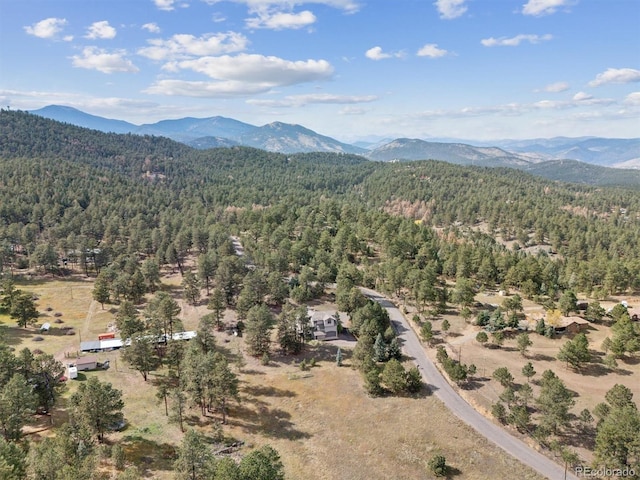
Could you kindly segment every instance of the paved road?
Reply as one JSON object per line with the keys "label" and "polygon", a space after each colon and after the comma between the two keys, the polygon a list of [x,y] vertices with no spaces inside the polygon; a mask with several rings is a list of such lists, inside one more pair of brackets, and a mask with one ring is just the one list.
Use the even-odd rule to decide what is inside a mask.
{"label": "paved road", "polygon": [[[552,480],[561,480],[565,478],[564,468],[538,452],[505,430],[496,425],[479,413],[461,397],[456,392],[444,378],[434,364],[427,356],[417,336],[400,311],[391,301],[379,293],[369,289],[362,288],[363,293],[380,304],[387,309],[392,323],[399,337],[405,354],[413,359],[421,371],[424,380],[439,399],[458,417],[487,439],[540,474]],[[567,472],[567,479],[578,480],[576,476]]]}

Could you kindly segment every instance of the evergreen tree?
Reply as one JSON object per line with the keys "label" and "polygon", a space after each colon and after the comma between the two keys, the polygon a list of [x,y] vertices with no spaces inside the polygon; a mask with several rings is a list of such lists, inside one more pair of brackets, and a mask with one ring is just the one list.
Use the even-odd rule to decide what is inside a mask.
{"label": "evergreen tree", "polygon": [[567,342],[561,347],[557,356],[558,360],[566,362],[567,366],[570,365],[574,368],[580,368],[583,364],[591,361],[591,355],[588,346],[588,339],[584,333],[579,333],[571,340]]}
{"label": "evergreen tree", "polygon": [[149,373],[159,367],[161,363],[160,359],[157,355],[156,346],[156,341],[147,335],[143,335],[137,334],[130,338],[131,344],[123,348],[122,357],[131,367],[140,372],[145,382],[147,381]]}
{"label": "evergreen tree", "polygon": [[19,292],[11,301],[9,312],[9,316],[17,321],[18,327],[25,328],[29,325],[34,324],[39,316],[39,313],[34,302],[32,294],[25,292]]}
{"label": "evergreen tree", "polygon": [[233,399],[238,400],[238,378],[230,369],[226,357],[220,353],[215,353],[213,357],[213,368],[209,373],[207,383],[208,390],[207,394],[210,400],[219,410],[222,414],[222,424],[226,424],[226,420],[228,411],[228,402]]}
{"label": "evergreen tree", "polygon": [[522,375],[526,377],[528,382],[529,382],[532,377],[536,374],[536,372],[531,362],[527,362],[522,369]]}
{"label": "evergreen tree", "polygon": [[71,397],[71,404],[77,417],[83,419],[90,430],[97,435],[98,440],[102,442],[104,438],[104,434],[111,426],[119,424],[123,421],[123,416],[122,411],[124,404],[121,391],[116,389],[109,383],[100,382],[97,377],[91,377],[84,383],[79,384],[78,389]]}
{"label": "evergreen tree", "polygon": [[589,303],[585,312],[585,319],[593,323],[597,323],[601,322],[605,314],[605,309],[601,307],[600,303],[596,301]]}
{"label": "evergreen tree", "polygon": [[224,298],[223,292],[219,288],[215,288],[212,292],[208,302],[207,307],[214,315],[217,328],[220,328],[222,316],[225,309]]}
{"label": "evergreen tree", "polygon": [[493,378],[498,381],[504,388],[508,387],[512,385],[514,380],[513,375],[509,371],[507,367],[500,367],[493,372]]}
{"label": "evergreen tree", "polygon": [[94,300],[101,304],[102,309],[104,309],[104,304],[110,302],[111,291],[110,286],[108,281],[104,275],[98,275],[94,284],[93,292],[92,292]]}
{"label": "evergreen tree", "polygon": [[384,386],[394,394],[398,394],[407,390],[407,373],[402,363],[395,359],[391,359],[386,363],[381,375],[381,381]]}
{"label": "evergreen tree", "polygon": [[374,344],[374,360],[377,362],[384,362],[388,360],[387,351],[387,345],[381,332],[377,334],[376,340]]}
{"label": "evergreen tree", "polygon": [[183,276],[182,285],[184,290],[184,294],[185,298],[190,305],[197,305],[200,299],[201,295],[200,289],[201,287],[200,282],[197,276],[190,271],[186,271]]}
{"label": "evergreen tree", "polygon": [[247,316],[245,334],[244,334],[248,352],[250,355],[258,357],[270,352],[271,332],[274,321],[273,316],[265,305],[253,306],[248,312]]}
{"label": "evergreen tree", "polygon": [[516,337],[518,349],[520,352],[522,356],[526,356],[527,351],[528,349],[533,343],[527,333],[521,333]]}
{"label": "evergreen tree", "polygon": [[174,464],[175,469],[177,474],[177,478],[187,480],[210,480],[215,474],[215,461],[211,452],[208,446],[206,437],[192,429],[188,429],[178,449],[178,456]]}
{"label": "evergreen tree", "polygon": [[32,390],[31,386],[25,378],[20,374],[14,374],[5,385],[0,386],[0,432],[6,441],[18,441],[22,436],[22,429],[26,424],[35,410],[36,404],[36,397]]}
{"label": "evergreen tree", "polygon": [[568,390],[564,384],[551,370],[547,370],[543,374],[541,382],[541,391],[536,403],[541,414],[541,425],[550,429],[553,433],[557,433],[558,429],[569,424],[570,420],[569,412],[575,403],[572,393]]}
{"label": "evergreen tree", "polygon": [[286,305],[278,318],[277,329],[277,337],[281,350],[286,354],[297,354],[301,352],[303,347],[303,328],[308,318],[303,307],[297,310],[290,305]]}
{"label": "evergreen tree", "polygon": [[280,459],[278,452],[269,445],[266,445],[256,450],[255,450],[244,456],[240,462],[239,468],[241,478],[246,479],[275,480],[284,480],[284,467]]}

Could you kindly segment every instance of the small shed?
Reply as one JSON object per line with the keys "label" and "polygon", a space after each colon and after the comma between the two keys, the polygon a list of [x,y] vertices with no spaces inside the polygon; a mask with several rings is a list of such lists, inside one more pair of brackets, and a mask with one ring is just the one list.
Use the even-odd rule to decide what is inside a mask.
{"label": "small shed", "polygon": [[49,332],[51,326],[49,322],[44,322],[40,328],[40,332]]}
{"label": "small shed", "polygon": [[67,377],[70,379],[76,379],[78,376],[78,370],[75,364],[69,364],[67,367]]}
{"label": "small shed", "polygon": [[98,340],[114,339],[115,337],[115,332],[109,332],[107,333],[103,333],[98,335]]}
{"label": "small shed", "polygon": [[78,371],[93,370],[97,368],[97,358],[93,356],[88,356],[86,357],[82,357],[78,358],[75,364]]}

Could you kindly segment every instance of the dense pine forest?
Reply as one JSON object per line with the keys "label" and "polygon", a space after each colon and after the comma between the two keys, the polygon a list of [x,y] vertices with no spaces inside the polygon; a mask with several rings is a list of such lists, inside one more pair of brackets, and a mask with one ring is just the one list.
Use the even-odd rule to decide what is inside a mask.
{"label": "dense pine forest", "polygon": [[[337,284],[335,301],[340,310],[351,314],[351,331],[361,337],[353,354],[354,364],[364,372],[368,393],[381,394],[386,378],[369,356],[384,346],[379,362],[402,357],[381,306],[367,301],[355,286],[372,287],[421,312],[443,312],[448,302],[470,307],[478,290],[511,290],[550,309],[563,308],[562,300],[577,294],[598,300],[617,294],[637,294],[640,290],[640,190],[620,187],[598,187],[550,181],[517,170],[458,166],[434,160],[399,163],[373,162],[357,156],[323,153],[285,155],[242,147],[197,150],[164,138],[102,133],[52,121],[25,112],[0,111],[0,274],[6,281],[17,274],[60,279],[74,272],[94,280],[93,299],[99,303],[120,305],[114,319],[123,337],[135,339],[123,357],[145,377],[162,363],[188,378],[189,370],[223,372],[231,389],[222,396],[220,411],[226,416],[227,401],[237,395],[237,382],[223,357],[199,334],[198,350],[158,356],[139,333],[147,328],[171,338],[179,309],[165,292],[158,292],[161,270],[180,272],[186,302],[195,306],[205,288],[214,317],[203,316],[207,329],[220,320],[220,311],[230,306],[247,325],[246,340],[251,356],[269,355],[261,326],[274,322],[266,305],[282,309],[278,333],[283,352],[299,353],[295,328],[298,311],[289,308],[287,298],[300,305],[322,295],[327,284]],[[2,398],[12,398],[8,386],[30,400],[22,403],[31,410],[37,406],[26,391],[28,380],[36,377],[39,394],[49,408],[59,393],[40,383],[38,368],[59,377],[60,365],[47,369],[48,356],[16,356],[0,343]],[[30,300],[10,282],[2,282],[0,308],[24,327],[35,322],[38,313],[28,309]],[[24,478],[27,461],[15,444],[21,439],[20,420],[0,437],[0,460],[14,466],[15,478]],[[85,437],[104,435],[104,427],[89,432],[68,425],[69,445],[58,439],[34,448],[30,462],[39,465],[49,446],[63,458],[65,449],[77,450]],[[88,382],[69,401],[79,409],[91,389],[107,389],[116,413],[122,400],[104,384]],[[81,478],[94,464],[72,466],[67,460],[67,477],[40,475],[33,478]],[[618,357],[640,350],[640,333],[632,326],[629,343],[617,350]],[[255,450],[275,466],[274,478],[283,478],[276,451]],[[217,402],[213,396],[192,398],[204,415]],[[420,390],[420,372],[409,371],[406,392]],[[202,440],[187,433],[181,455]],[[239,237],[247,255],[240,260],[231,237]],[[146,296],[154,296],[145,307],[146,328],[138,315]],[[184,387],[190,395],[202,386]]]}
{"label": "dense pine forest", "polygon": [[[404,163],[376,163],[352,155],[320,154],[283,155],[246,148],[196,150],[163,138],[107,134],[62,124],[21,112],[3,111],[0,117],[2,201],[0,208],[0,266],[5,271],[26,262],[54,272],[61,257],[86,265],[86,251],[99,251],[98,259],[91,259],[95,272],[122,254],[154,255],[162,265],[194,252],[207,253],[218,229],[252,233],[253,244],[246,245],[258,263],[265,255],[285,257],[274,261],[281,271],[326,267],[332,281],[344,260],[362,266],[369,283],[393,284],[395,276],[406,282],[412,275],[392,274],[395,269],[419,272],[427,269],[444,278],[471,278],[483,286],[518,286],[528,295],[554,297],[566,289],[601,295],[640,289],[640,192],[619,188],[599,188],[548,181],[515,170],[462,167],[435,161]],[[394,285],[394,289],[416,290],[414,285]]]}

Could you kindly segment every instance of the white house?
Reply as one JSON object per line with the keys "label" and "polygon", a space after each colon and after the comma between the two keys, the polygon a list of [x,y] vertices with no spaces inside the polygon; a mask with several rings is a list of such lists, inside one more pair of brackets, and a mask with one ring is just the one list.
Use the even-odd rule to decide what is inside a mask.
{"label": "white house", "polygon": [[339,316],[337,312],[317,312],[310,309],[308,311],[310,324],[314,339],[317,340],[333,340],[338,338],[338,328]]}

